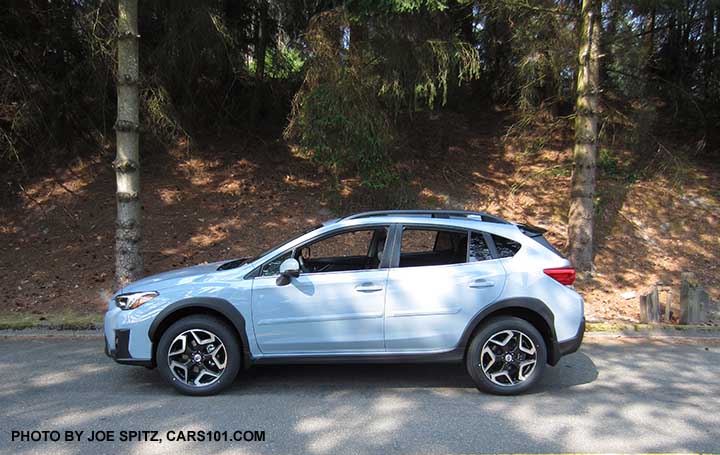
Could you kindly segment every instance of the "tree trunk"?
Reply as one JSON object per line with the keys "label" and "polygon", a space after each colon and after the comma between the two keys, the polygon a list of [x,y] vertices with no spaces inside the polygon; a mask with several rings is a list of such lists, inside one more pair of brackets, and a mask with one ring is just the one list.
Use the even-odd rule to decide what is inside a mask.
{"label": "tree trunk", "polygon": [[265,60],[268,37],[268,4],[267,0],[260,1],[258,18],[256,24],[255,61],[256,65],[255,72],[255,87],[252,105],[253,103],[252,118],[255,125],[259,119],[262,108],[264,86]]}
{"label": "tree trunk", "polygon": [[604,88],[610,88],[610,83],[616,89],[614,82],[609,76],[609,71],[614,63],[616,62],[615,53],[613,49],[613,40],[617,35],[617,26],[621,21],[623,17],[622,8],[618,1],[609,2],[607,9],[609,16],[606,20],[607,26],[602,36],[600,47],[603,57],[601,61],[601,78],[604,82]]}
{"label": "tree trunk", "polygon": [[653,63],[655,54],[655,39],[656,17],[656,8],[652,7],[647,18],[645,19],[646,23],[644,32],[646,33],[644,47],[645,45],[645,62],[644,69],[646,73],[650,73],[653,67]]}
{"label": "tree trunk", "polygon": [[143,263],[140,249],[141,235],[141,217],[139,165],[139,38],[137,22],[138,0],[118,0],[118,61],[116,143],[116,158],[113,164],[116,174],[117,191],[116,256],[116,282],[118,289],[141,277],[143,273]]}
{"label": "tree trunk", "polygon": [[578,56],[579,60],[577,83],[574,160],[571,189],[571,201],[569,213],[568,232],[570,257],[575,267],[581,272],[591,272],[593,267],[593,220],[598,129],[600,73],[600,0],[582,0],[582,15],[581,36]]}
{"label": "tree trunk", "polygon": [[703,58],[703,93],[706,100],[710,100],[710,89],[714,67],[713,63],[715,55],[714,54],[714,18],[715,14],[714,5],[708,1],[706,7],[706,14],[703,26],[702,38]]}

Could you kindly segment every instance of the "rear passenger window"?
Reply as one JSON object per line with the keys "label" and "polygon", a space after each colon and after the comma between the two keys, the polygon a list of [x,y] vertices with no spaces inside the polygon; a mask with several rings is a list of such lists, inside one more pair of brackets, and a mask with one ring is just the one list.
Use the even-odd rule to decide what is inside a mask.
{"label": "rear passenger window", "polygon": [[521,248],[521,244],[506,238],[495,235],[492,235],[492,237],[498,252],[498,256],[501,258],[513,257]]}
{"label": "rear passenger window", "polygon": [[429,229],[404,229],[402,237],[400,260],[399,267],[412,267],[454,264],[466,262],[467,248],[467,232]]}
{"label": "rear passenger window", "polygon": [[489,260],[493,259],[492,255],[483,235],[483,234],[475,232],[471,232],[470,244],[469,251],[469,261],[473,262]]}
{"label": "rear passenger window", "polygon": [[402,241],[401,254],[424,253],[428,253],[433,252],[437,234],[437,231],[425,230],[407,229],[403,231]]}

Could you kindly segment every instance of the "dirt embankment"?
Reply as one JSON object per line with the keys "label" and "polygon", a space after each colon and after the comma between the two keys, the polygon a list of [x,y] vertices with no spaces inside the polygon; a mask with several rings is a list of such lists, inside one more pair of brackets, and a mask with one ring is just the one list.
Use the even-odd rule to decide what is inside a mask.
{"label": "dirt embankment", "polygon": [[[255,254],[302,229],[334,216],[338,202],[342,210],[361,209],[357,179],[344,180],[338,196],[329,196],[326,176],[278,139],[251,141],[230,136],[197,140],[189,153],[185,147],[143,155],[144,253],[147,274],[197,263]],[[637,299],[627,300],[620,295],[631,290],[639,291],[658,281],[678,286],[681,271],[694,271],[715,301],[720,300],[718,221],[720,217],[720,173],[717,168],[683,161],[674,166],[657,166],[664,158],[662,154],[640,164],[621,148],[601,155],[598,196],[596,274],[576,286],[587,300],[587,316],[592,319],[638,319]],[[2,312],[41,312],[61,310],[101,312],[112,289],[114,261],[114,176],[111,169],[112,151],[106,151],[92,159],[24,185],[15,200],[0,209],[0,253]],[[399,171],[403,176],[402,203],[425,208],[460,208],[486,211],[514,220],[547,227],[550,241],[563,251],[566,246],[566,224],[571,166],[571,135],[555,134],[533,151],[503,139],[502,120],[492,115],[467,117],[457,114],[444,115],[418,119],[397,153]]]}

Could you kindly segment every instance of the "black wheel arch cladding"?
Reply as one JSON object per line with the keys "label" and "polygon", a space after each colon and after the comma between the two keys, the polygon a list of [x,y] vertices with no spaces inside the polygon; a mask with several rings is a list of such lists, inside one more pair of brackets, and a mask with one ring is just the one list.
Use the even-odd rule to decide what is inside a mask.
{"label": "black wheel arch cladding", "polygon": [[193,297],[177,301],[164,308],[153,320],[147,334],[155,347],[164,331],[175,322],[185,317],[200,314],[215,316],[228,322],[231,328],[238,334],[240,346],[243,354],[244,365],[249,359],[249,353],[245,319],[242,315],[231,303],[224,299],[213,297]]}
{"label": "black wheel arch cladding", "polygon": [[554,315],[544,302],[538,299],[526,297],[519,297],[501,300],[490,305],[479,312],[468,324],[460,339],[459,346],[467,349],[474,334],[488,319],[497,316],[513,316],[526,320],[534,326],[545,340],[548,364],[555,365],[560,358],[554,326]]}

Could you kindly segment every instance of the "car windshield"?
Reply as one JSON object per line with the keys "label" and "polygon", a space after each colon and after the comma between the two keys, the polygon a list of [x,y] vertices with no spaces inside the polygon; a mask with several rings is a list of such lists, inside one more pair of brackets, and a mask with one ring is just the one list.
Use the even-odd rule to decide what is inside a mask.
{"label": "car windshield", "polygon": [[276,244],[272,247],[265,251],[251,258],[248,262],[252,262],[268,254],[279,247],[295,240],[302,236],[319,228],[323,225],[316,225],[299,233],[283,241]]}
{"label": "car windshield", "polygon": [[217,270],[228,270],[236,268],[240,266],[254,261],[266,255],[277,248],[294,240],[322,226],[323,225],[317,225],[313,227],[308,229],[307,229],[296,235],[284,241],[279,243],[267,250],[258,255],[251,257],[245,257],[237,259],[231,260],[220,265]]}

